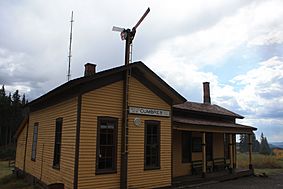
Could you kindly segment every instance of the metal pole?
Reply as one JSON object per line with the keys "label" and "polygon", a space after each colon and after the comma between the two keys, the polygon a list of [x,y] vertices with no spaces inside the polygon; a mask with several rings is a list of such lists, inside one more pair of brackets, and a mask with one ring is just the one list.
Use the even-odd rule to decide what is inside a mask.
{"label": "metal pole", "polygon": [[125,51],[125,65],[128,65],[129,63],[129,56],[130,50],[131,38],[130,34],[131,36],[131,32],[128,28],[126,31],[126,36],[127,34],[126,38]]}
{"label": "metal pole", "polygon": [[69,22],[71,22],[70,37],[69,48],[68,63],[68,69],[67,80],[69,81],[71,77],[70,71],[71,57],[72,57],[71,53],[72,39],[72,35],[73,21],[74,23],[73,16],[73,10],[71,16],[71,21]]}

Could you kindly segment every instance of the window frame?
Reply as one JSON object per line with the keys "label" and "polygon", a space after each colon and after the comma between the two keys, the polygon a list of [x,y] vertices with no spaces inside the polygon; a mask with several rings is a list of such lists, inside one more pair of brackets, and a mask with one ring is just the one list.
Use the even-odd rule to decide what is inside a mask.
{"label": "window frame", "polygon": [[[118,139],[118,118],[111,117],[107,116],[100,116],[98,117],[97,118],[97,131],[96,150],[96,174],[103,174],[116,173],[117,171],[117,157]],[[113,145],[115,149],[114,150],[114,156],[112,159],[112,168],[108,168],[104,169],[99,168],[99,159],[101,146],[100,144],[100,140],[101,136],[100,135],[101,131],[100,130],[100,126],[102,121],[107,121],[114,122],[113,137]]]}
{"label": "window frame", "polygon": [[[156,120],[145,120],[144,125],[144,170],[151,170],[160,169],[160,148],[161,150],[160,141],[160,136],[161,122]],[[158,146],[157,155],[157,161],[156,165],[153,165],[147,166],[147,161],[146,163],[147,155],[147,137],[147,132],[149,125],[153,125],[157,126],[157,144],[150,144],[152,145],[156,145]]]}
{"label": "window frame", "polygon": [[36,161],[37,146],[38,138],[38,131],[39,123],[37,122],[35,122],[33,126],[34,126],[33,129],[32,145],[31,152],[31,159],[32,161]]}
{"label": "window frame", "polygon": [[202,138],[200,137],[192,137],[192,152],[195,152],[193,153],[198,152],[202,152]]}
{"label": "window frame", "polygon": [[[62,134],[63,122],[63,118],[61,117],[59,118],[57,118],[55,122],[55,128],[54,145],[53,162],[53,166],[51,166],[55,169],[58,169],[59,171],[60,167],[61,156],[62,140]],[[58,154],[59,153],[59,157],[57,160]],[[60,126],[60,127],[58,130],[57,127],[58,127]],[[59,136],[57,135],[58,133],[59,135]],[[59,133],[58,131],[59,129]],[[59,150],[59,152],[57,151]]]}

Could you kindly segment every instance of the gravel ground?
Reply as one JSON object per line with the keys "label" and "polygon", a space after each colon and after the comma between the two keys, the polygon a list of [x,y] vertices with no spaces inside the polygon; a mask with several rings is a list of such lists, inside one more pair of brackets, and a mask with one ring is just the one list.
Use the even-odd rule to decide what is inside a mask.
{"label": "gravel ground", "polygon": [[207,185],[193,187],[193,188],[204,189],[240,189],[274,189],[272,188],[279,189],[283,189],[283,173],[281,173],[277,175],[273,175],[266,177],[257,177],[255,176],[245,177],[233,180],[223,182],[207,184]]}

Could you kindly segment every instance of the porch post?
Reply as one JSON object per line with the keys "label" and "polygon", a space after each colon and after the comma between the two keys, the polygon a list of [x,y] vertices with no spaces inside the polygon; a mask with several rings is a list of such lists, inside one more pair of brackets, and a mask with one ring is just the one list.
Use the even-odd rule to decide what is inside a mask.
{"label": "porch post", "polygon": [[202,134],[202,164],[203,162],[202,171],[202,177],[205,177],[206,175],[206,134],[204,131]]}
{"label": "porch post", "polygon": [[253,169],[252,162],[252,139],[251,134],[248,134],[249,144],[248,142],[249,148],[249,169],[252,170]]}
{"label": "porch post", "polygon": [[230,168],[232,171],[234,158],[233,155],[234,157],[233,152],[233,148],[232,144],[233,146],[232,141],[232,134],[229,134],[229,146],[230,160]]}
{"label": "porch post", "polygon": [[233,168],[236,169],[236,165],[237,161],[236,156],[237,156],[236,149],[236,134],[234,134],[232,135],[233,139],[232,137],[233,141],[233,160],[234,158],[233,163]]}

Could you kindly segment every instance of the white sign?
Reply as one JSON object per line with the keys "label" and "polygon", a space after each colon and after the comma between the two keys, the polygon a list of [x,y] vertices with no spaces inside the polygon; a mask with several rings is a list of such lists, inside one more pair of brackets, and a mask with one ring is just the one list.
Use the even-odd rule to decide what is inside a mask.
{"label": "white sign", "polygon": [[147,108],[133,107],[129,107],[129,113],[132,114],[150,115],[156,116],[169,117],[170,117],[170,111],[166,110],[154,109]]}

